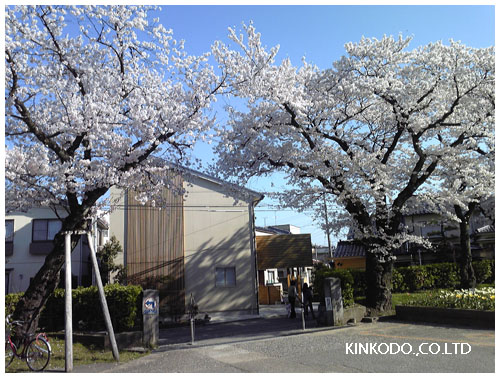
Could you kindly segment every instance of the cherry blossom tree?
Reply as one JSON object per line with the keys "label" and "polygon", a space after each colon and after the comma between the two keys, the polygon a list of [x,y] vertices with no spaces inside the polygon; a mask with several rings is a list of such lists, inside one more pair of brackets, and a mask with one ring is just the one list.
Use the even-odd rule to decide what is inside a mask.
{"label": "cherry blossom tree", "polygon": [[[494,212],[494,204],[492,200],[494,193],[494,121],[492,112],[490,122],[483,122],[477,133],[461,146],[461,153],[458,158],[454,156],[445,156],[441,165],[432,190],[427,193],[422,200],[428,204],[432,204],[440,209],[440,214],[449,222],[459,223],[460,252],[459,263],[460,269],[461,287],[465,289],[474,288],[476,284],[476,278],[472,263],[471,240],[471,220],[472,216],[487,218],[482,214],[483,207],[487,206],[486,212]],[[483,143],[478,144],[478,140],[483,140]]]}
{"label": "cherry blossom tree", "polygon": [[[50,207],[62,218],[62,229],[55,237],[53,250],[16,307],[15,317],[26,321],[25,332],[36,329],[40,310],[57,284],[64,259],[64,232],[84,229],[86,221],[97,209],[111,186],[147,189],[148,194],[154,192],[157,183],[169,184],[164,165],[152,157],[161,157],[163,162],[186,163],[188,148],[213,125],[205,110],[210,105],[220,84],[207,62],[208,54],[197,57],[184,52],[183,43],[174,40],[172,31],[166,29],[150,16],[151,7],[119,6],[18,6],[6,8],[5,69],[6,125],[6,210],[21,210],[39,206]],[[73,235],[71,244],[76,245],[80,236]]]}
{"label": "cherry blossom tree", "polygon": [[331,68],[322,70],[304,61],[300,68],[294,67],[289,59],[274,63],[278,48],[265,49],[253,25],[248,25],[240,36],[230,28],[230,45],[216,42],[211,49],[227,81],[229,94],[246,102],[247,110],[229,108],[230,120],[221,134],[223,141],[217,147],[218,158],[217,169],[224,178],[244,182],[253,176],[265,175],[278,170],[286,173],[289,186],[305,194],[312,188],[321,189],[334,196],[350,217],[359,239],[366,247],[367,305],[377,310],[388,310],[391,304],[391,284],[394,250],[412,238],[401,228],[402,210],[407,200],[426,187],[425,182],[434,174],[443,157],[456,157],[455,150],[466,141],[476,136],[484,122],[490,122],[494,104],[494,52],[492,48],[475,49],[453,41],[447,45],[439,42],[409,50],[410,38],[384,37],[380,40],[363,38],[359,43],[345,44],[347,55],[334,62]]}

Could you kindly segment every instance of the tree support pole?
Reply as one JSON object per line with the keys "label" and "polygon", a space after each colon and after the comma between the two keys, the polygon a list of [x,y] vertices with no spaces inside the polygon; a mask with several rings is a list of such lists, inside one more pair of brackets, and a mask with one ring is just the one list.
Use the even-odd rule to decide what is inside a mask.
{"label": "tree support pole", "polygon": [[118,363],[119,359],[119,354],[113,329],[107,304],[100,274],[96,255],[92,241],[92,236],[90,232],[87,232],[87,237],[89,244],[91,253],[90,253],[95,274],[98,288],[101,305],[104,316],[106,328],[109,336],[112,352],[114,358]]}
{"label": "tree support pole", "polygon": [[67,232],[65,235],[65,372],[72,372],[73,368],[73,349],[72,326],[72,287],[71,258],[71,232]]}

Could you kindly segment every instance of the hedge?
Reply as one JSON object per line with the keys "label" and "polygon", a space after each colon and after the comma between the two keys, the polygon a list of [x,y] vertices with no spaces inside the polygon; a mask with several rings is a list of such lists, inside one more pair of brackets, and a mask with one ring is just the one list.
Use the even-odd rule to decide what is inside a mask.
{"label": "hedge", "polygon": [[[428,265],[393,268],[392,288],[392,292],[411,292],[430,289],[455,289],[460,287],[460,277],[458,264],[452,263],[437,263]],[[348,306],[353,303],[354,297],[365,296],[366,278],[365,271],[357,269],[336,270],[327,268],[321,268],[314,273],[313,289],[321,301],[324,301],[323,284],[325,277],[337,277],[341,279],[342,294],[344,298],[344,305]],[[476,276],[477,284],[486,283],[490,284],[494,282],[494,260],[482,260],[480,261],[473,261],[473,268]]]}
{"label": "hedge", "polygon": [[317,270],[314,274],[313,286],[315,293],[319,295],[320,300],[324,305],[324,279],[328,277],[335,277],[340,278],[341,282],[341,288],[343,300],[344,307],[350,306],[354,304],[354,295],[353,297],[354,289],[354,280],[352,274],[347,270],[336,270],[328,268],[322,268],[324,269]]}
{"label": "hedge", "polygon": [[[141,316],[142,288],[139,286],[124,286],[117,284],[111,284],[104,287],[105,294],[114,331],[119,332],[127,331],[141,327]],[[72,290],[72,308],[73,328],[76,330],[85,330],[100,331],[105,329],[104,319],[101,308],[97,287],[93,286],[87,288],[79,287]],[[53,294],[49,297],[40,317],[39,323],[39,327],[47,331],[58,331],[64,328],[65,316],[64,305],[64,289],[56,289]],[[12,313],[18,301],[23,293],[6,294],[6,315]]]}
{"label": "hedge", "polygon": [[478,284],[485,283],[489,284],[494,283],[494,274],[495,270],[494,265],[495,260],[483,260],[479,261],[473,261],[472,263],[476,278]]}

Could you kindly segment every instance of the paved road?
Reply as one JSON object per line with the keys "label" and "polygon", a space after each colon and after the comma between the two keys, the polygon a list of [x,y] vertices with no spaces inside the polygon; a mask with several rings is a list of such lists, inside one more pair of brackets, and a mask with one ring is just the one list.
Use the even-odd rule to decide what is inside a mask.
{"label": "paved road", "polygon": [[[230,372],[234,373],[251,372],[380,372],[448,372],[459,373],[494,372],[494,330],[446,327],[435,325],[413,324],[389,321],[334,328],[318,328],[302,331],[299,319],[274,318],[270,319],[259,319],[197,327],[197,340],[195,345],[189,345],[190,338],[189,327],[162,331],[161,347],[149,355],[125,364],[76,367],[74,372],[158,372],[167,373]],[[311,321],[308,326],[314,326]]]}

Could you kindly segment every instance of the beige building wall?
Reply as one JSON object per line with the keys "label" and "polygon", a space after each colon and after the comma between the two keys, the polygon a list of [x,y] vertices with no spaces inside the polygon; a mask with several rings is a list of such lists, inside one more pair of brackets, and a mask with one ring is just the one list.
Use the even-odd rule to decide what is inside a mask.
{"label": "beige building wall", "polygon": [[[221,185],[201,178],[193,177],[189,182],[185,182],[184,226],[186,301],[188,301],[192,292],[201,312],[228,311],[240,311],[257,314],[255,257],[253,229],[253,213],[251,200],[235,202],[236,199],[221,192]],[[235,286],[225,287],[216,286],[216,268],[235,269]]]}
{"label": "beige building wall", "polygon": [[[191,175],[184,182],[185,193],[184,198],[184,253],[185,301],[188,306],[192,293],[199,307],[199,311],[210,313],[222,311],[235,311],[247,313],[257,313],[257,297],[253,213],[253,202],[258,200],[257,196],[251,196],[245,199],[237,200],[241,193],[225,194],[225,188],[217,181]],[[111,190],[111,199],[116,201],[117,207],[110,213],[110,236],[115,235],[126,251],[125,230],[127,226],[126,211],[126,200],[120,191],[115,188]],[[216,268],[229,269],[235,268],[235,285],[226,287],[216,286]],[[117,263],[123,263],[123,256],[119,256]]]}
{"label": "beige building wall", "polygon": [[[125,212],[125,198],[124,191],[120,190],[113,186],[110,190],[110,201],[112,208],[109,218],[109,237],[114,236],[118,239],[122,248],[124,252],[126,247],[125,230],[125,219],[126,221]],[[125,265],[124,258],[124,253],[118,253],[114,261],[118,265]]]}

